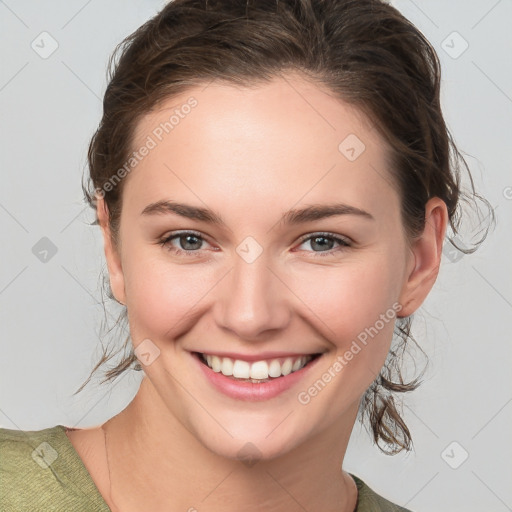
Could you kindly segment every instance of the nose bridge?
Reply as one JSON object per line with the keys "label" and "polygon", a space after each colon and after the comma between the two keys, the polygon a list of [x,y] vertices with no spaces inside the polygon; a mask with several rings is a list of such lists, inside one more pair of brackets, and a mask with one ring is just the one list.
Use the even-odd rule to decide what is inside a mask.
{"label": "nose bridge", "polygon": [[236,255],[234,261],[234,265],[222,288],[221,297],[218,298],[217,321],[221,326],[235,332],[237,336],[243,339],[257,338],[260,334],[267,330],[283,328],[288,321],[289,315],[286,296],[286,288],[276,276],[271,268],[271,264],[263,253],[253,261],[247,260],[242,256]]}

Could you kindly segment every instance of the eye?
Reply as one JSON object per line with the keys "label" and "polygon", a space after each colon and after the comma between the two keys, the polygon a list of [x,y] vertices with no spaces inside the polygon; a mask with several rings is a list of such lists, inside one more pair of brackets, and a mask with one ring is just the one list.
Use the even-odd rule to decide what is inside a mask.
{"label": "eye", "polygon": [[192,256],[199,256],[202,248],[201,246],[206,240],[199,233],[192,231],[183,231],[181,232],[174,232],[159,241],[159,244],[171,252],[179,255]]}
{"label": "eye", "polygon": [[[351,245],[349,240],[330,233],[316,233],[301,239],[301,245],[308,242],[313,249],[318,248],[320,251],[313,250],[313,252],[323,253],[325,254],[315,254],[315,257],[321,257],[333,255],[332,254],[344,250]],[[334,244],[338,244],[338,247],[333,249]]]}
{"label": "eye", "polygon": [[[192,257],[201,255],[202,245],[206,241],[200,233],[192,231],[183,231],[181,232],[174,232],[159,241],[159,244],[174,254]],[[308,242],[313,249],[312,252],[317,253],[314,257],[319,257],[330,256],[337,252],[342,251],[351,245],[349,240],[330,233],[316,233],[302,238],[300,246]],[[337,244],[337,248],[332,247]]]}

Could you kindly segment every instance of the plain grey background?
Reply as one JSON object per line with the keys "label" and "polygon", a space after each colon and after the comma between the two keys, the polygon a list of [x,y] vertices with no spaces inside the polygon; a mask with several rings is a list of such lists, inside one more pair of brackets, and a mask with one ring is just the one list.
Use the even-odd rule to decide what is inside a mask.
{"label": "plain grey background", "polygon": [[[103,422],[123,409],[132,400],[142,374],[127,373],[110,385],[97,386],[97,380],[76,397],[71,396],[88,375],[101,352],[98,335],[103,318],[101,274],[105,267],[99,227],[87,225],[95,217],[83,201],[81,183],[88,143],[100,119],[107,60],[115,45],[160,9],[164,1],[79,0],[43,1],[0,1],[2,67],[0,71],[1,139],[0,223],[2,238],[0,254],[0,318],[1,334],[0,427],[34,431],[58,424],[88,428]],[[510,258],[512,251],[512,174],[511,170],[512,106],[511,37],[512,4],[510,0],[415,0],[398,0],[392,3],[425,33],[440,55],[443,73],[442,96],[445,118],[459,146],[465,153],[479,191],[496,207],[497,227],[477,253],[465,257],[446,250],[437,284],[414,320],[414,334],[432,361],[422,386],[404,400],[403,414],[413,436],[415,451],[391,457],[381,454],[357,421],[343,466],[388,498],[417,512],[512,510],[512,451],[510,433],[512,424],[511,345],[512,289]]]}

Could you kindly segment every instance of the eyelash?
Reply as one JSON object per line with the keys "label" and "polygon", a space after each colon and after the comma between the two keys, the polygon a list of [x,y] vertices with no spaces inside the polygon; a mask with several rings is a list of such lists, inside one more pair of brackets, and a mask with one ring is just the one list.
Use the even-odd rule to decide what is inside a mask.
{"label": "eyelash", "polygon": [[[333,240],[341,246],[336,249],[331,249],[324,251],[311,251],[315,254],[314,257],[322,257],[331,256],[335,253],[342,251],[351,246],[350,242],[346,239],[327,232],[319,232],[300,238],[300,245],[309,240],[312,240],[316,238],[324,238]],[[206,241],[200,233],[192,231],[173,232],[163,239],[159,241],[160,245],[177,255],[183,255],[187,257],[196,257],[200,256],[200,250],[187,251],[170,245],[170,242],[175,239],[185,235],[192,235],[201,240]]]}

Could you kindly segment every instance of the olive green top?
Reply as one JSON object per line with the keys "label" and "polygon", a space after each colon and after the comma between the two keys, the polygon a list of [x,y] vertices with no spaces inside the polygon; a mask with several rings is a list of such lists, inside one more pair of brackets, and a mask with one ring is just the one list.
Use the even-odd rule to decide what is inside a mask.
{"label": "olive green top", "polygon": [[[0,428],[0,511],[5,512],[35,512],[39,511],[66,512],[111,512],[78,454],[66,435],[66,427],[61,425],[56,426],[36,431],[23,431]],[[350,473],[358,487],[358,500],[355,512],[412,512],[388,501],[371,490],[361,479]]]}

